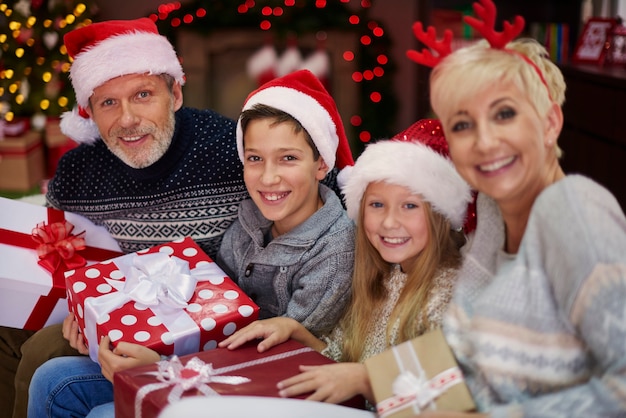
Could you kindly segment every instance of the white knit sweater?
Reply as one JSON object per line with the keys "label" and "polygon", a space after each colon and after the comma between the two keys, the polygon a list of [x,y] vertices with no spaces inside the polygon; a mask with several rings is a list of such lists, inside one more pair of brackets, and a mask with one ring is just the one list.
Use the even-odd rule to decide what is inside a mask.
{"label": "white knit sweater", "polygon": [[548,188],[536,199],[517,255],[503,254],[504,228],[500,213],[494,202],[480,194],[478,201],[478,228],[459,275],[459,281],[443,325],[446,337],[462,368],[479,410],[495,417],[626,417],[626,218],[614,197],[604,188],[584,177],[571,175]]}

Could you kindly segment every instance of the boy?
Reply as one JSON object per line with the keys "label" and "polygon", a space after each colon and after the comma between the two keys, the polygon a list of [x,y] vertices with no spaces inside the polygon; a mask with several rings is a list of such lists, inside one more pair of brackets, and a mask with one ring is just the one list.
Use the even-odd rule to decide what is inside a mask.
{"label": "boy", "polygon": [[260,307],[260,318],[287,316],[299,321],[316,336],[331,330],[341,315],[348,299],[354,252],[354,226],[347,216],[339,199],[330,189],[319,183],[336,164],[340,169],[353,163],[342,123],[333,100],[317,78],[308,70],[300,70],[269,82],[250,94],[245,102],[237,127],[237,145],[239,157],[244,164],[244,182],[251,198],[240,204],[238,218],[224,235],[217,261],[238,284]]}

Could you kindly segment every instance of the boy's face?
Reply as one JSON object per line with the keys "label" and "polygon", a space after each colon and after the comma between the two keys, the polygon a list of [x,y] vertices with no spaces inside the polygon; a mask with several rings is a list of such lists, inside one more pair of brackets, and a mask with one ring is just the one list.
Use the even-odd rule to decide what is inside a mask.
{"label": "boy's face", "polygon": [[308,219],[322,204],[317,185],[325,176],[328,170],[327,166],[321,157],[314,161],[313,151],[305,138],[304,131],[296,134],[292,126],[286,123],[272,125],[272,119],[259,119],[250,121],[244,134],[244,179],[248,192],[265,218],[274,221],[275,233],[284,234]]}

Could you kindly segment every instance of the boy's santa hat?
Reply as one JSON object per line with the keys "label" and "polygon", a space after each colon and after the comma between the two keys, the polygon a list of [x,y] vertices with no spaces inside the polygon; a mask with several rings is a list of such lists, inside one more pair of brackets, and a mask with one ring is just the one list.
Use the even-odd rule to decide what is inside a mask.
{"label": "boy's santa hat", "polygon": [[[260,104],[272,107],[287,113],[297,120],[309,134],[323,159],[330,169],[336,166],[340,169],[354,164],[353,158],[341,119],[334,100],[316,77],[309,70],[300,70],[268,82],[250,94],[245,101],[242,112]],[[243,132],[240,119],[239,119],[236,133],[239,158],[244,162]]]}
{"label": "boy's santa hat", "polygon": [[164,36],[160,35],[154,22],[149,17],[132,20],[113,20],[95,23],[68,32],[63,39],[69,55],[73,60],[70,70],[70,77],[76,96],[77,108],[62,115],[61,128],[64,134],[78,142],[93,142],[100,138],[98,129],[85,110],[89,105],[89,99],[95,88],[116,77],[131,74],[170,74],[179,84],[184,84],[184,72],[172,44]]}
{"label": "boy's santa hat", "polygon": [[454,230],[462,227],[466,218],[467,209],[472,200],[472,194],[468,185],[460,176],[449,158],[448,147],[440,123],[432,119],[425,119],[417,122],[406,130],[388,140],[382,140],[367,146],[358,158],[354,166],[342,170],[339,179],[344,196],[348,215],[357,222],[362,198],[368,185],[373,182],[385,182],[406,187],[413,193],[421,195],[432,206],[433,210],[447,218]]}

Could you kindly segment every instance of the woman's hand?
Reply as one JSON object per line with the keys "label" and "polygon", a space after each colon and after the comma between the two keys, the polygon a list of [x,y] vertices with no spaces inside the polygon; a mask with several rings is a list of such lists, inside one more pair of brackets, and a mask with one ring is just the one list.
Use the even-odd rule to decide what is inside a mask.
{"label": "woman's hand", "polygon": [[69,313],[67,317],[63,321],[62,329],[63,337],[68,341],[70,346],[78,351],[80,354],[87,355],[89,354],[89,350],[85,343],[83,335],[80,331],[78,324],[73,313]]}
{"label": "woman's hand", "polygon": [[293,319],[286,317],[275,317],[256,321],[239,330],[226,339],[219,343],[219,347],[225,347],[229,349],[234,349],[249,341],[257,339],[262,339],[257,348],[258,352],[263,352],[276,345],[286,341],[300,328],[304,328],[301,324]]}
{"label": "woman's hand", "polygon": [[98,360],[101,366],[102,373],[109,381],[113,382],[113,376],[115,372],[142,365],[154,363],[160,360],[160,356],[156,351],[140,345],[126,342],[119,342],[116,347],[111,350],[110,345],[110,337],[104,336],[100,343],[98,353]]}
{"label": "woman's hand", "polygon": [[278,383],[279,394],[283,397],[292,397],[312,392],[306,399],[337,404],[349,399],[356,395],[361,394],[369,399],[371,391],[367,370],[363,364],[346,362],[317,366],[300,366],[301,373]]}

